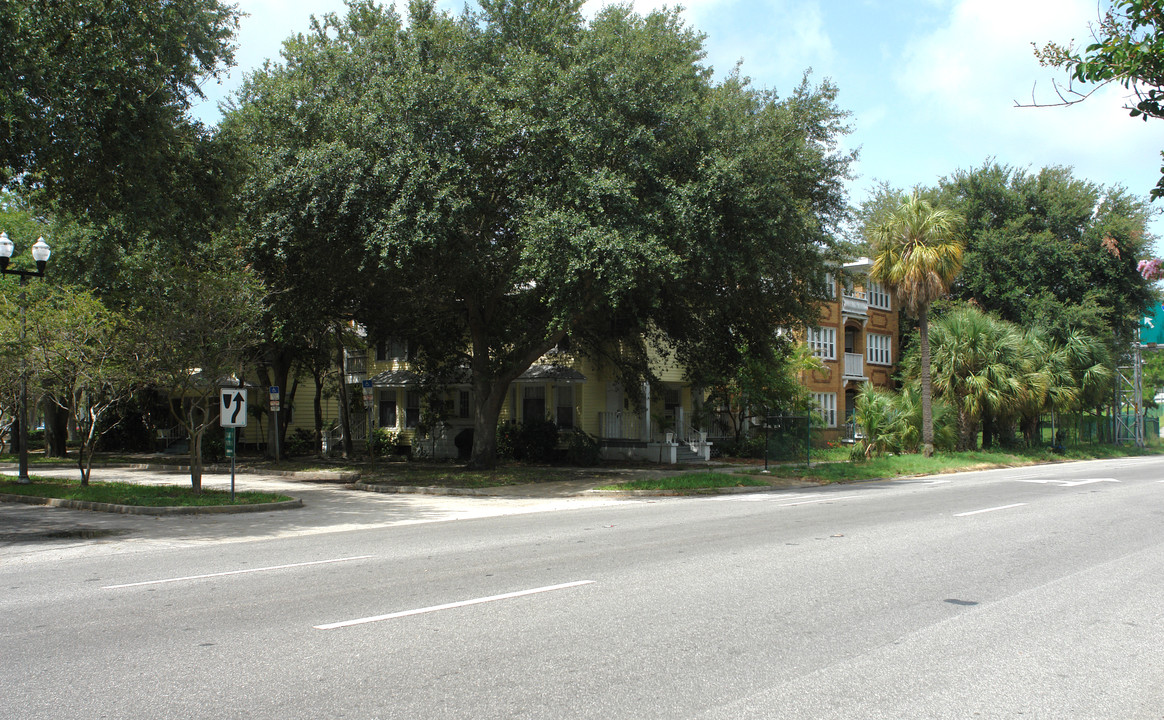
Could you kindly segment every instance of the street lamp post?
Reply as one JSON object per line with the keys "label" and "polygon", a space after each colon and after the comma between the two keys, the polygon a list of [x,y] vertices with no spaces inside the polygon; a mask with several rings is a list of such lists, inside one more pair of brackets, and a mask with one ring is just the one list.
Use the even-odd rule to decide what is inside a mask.
{"label": "street lamp post", "polygon": [[28,472],[28,441],[27,362],[23,347],[26,333],[25,317],[26,295],[25,286],[29,277],[44,277],[47,263],[52,251],[42,237],[31,247],[31,253],[36,264],[36,271],[8,268],[14,249],[14,245],[5,232],[0,232],[0,274],[19,276],[20,291],[18,297],[20,324],[19,338],[21,349],[21,367],[18,406],[18,433],[19,453],[18,482],[22,484],[30,484]]}

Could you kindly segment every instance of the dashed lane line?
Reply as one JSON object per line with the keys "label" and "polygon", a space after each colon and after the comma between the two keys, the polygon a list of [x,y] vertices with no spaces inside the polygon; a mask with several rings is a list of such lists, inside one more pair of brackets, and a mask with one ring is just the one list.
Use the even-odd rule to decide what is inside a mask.
{"label": "dashed lane line", "polygon": [[1026,505],[1028,503],[1016,503],[1008,505],[978,510],[955,514],[954,517],[962,517],[1008,509]]}
{"label": "dashed lane line", "polygon": [[422,614],[463,607],[542,593],[577,587],[595,583],[591,579],[572,582],[491,596],[404,611],[314,626],[315,629],[328,630]]}
{"label": "dashed lane line", "polygon": [[105,586],[100,589],[116,589],[168,583],[261,572],[325,564],[330,564],[372,558],[372,555],[350,557],[297,563],[285,564],[281,565],[205,574],[170,578]]}

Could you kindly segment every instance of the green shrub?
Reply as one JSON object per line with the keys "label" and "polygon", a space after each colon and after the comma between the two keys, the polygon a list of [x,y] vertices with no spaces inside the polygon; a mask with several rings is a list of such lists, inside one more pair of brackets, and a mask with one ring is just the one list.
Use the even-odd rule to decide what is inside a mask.
{"label": "green shrub", "polygon": [[568,464],[587,467],[599,464],[601,460],[601,449],[596,439],[583,431],[575,429],[570,438],[566,451],[566,460]]}
{"label": "green shrub", "polygon": [[393,429],[381,427],[374,430],[370,436],[368,448],[371,455],[375,457],[384,457],[393,453],[399,439],[398,433]]}
{"label": "green shrub", "polygon": [[498,457],[506,459],[534,462],[550,462],[554,460],[559,439],[558,428],[553,422],[546,420],[535,420],[518,425],[508,421],[499,426],[497,444]]}
{"label": "green shrub", "polygon": [[497,454],[499,458],[512,460],[519,459],[519,427],[513,421],[506,421],[498,426],[497,435]]}
{"label": "green shrub", "polygon": [[315,436],[313,431],[302,428],[295,428],[285,441],[285,445],[282,449],[284,455],[289,456],[299,456],[312,454],[316,451]]}
{"label": "green shrub", "polygon": [[762,434],[741,437],[738,442],[733,439],[722,441],[718,446],[722,456],[738,458],[764,458],[765,442]]}

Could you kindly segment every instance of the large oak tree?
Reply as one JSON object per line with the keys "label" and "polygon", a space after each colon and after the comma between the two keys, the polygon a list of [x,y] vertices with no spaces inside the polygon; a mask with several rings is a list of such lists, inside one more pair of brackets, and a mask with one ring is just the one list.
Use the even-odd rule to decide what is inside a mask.
{"label": "large oak tree", "polygon": [[458,17],[436,11],[433,2],[412,2],[407,25],[395,13],[369,1],[351,2],[346,17],[326,16],[310,33],[287,41],[282,60],[251,76],[223,130],[249,148],[250,178],[246,199],[255,268],[303,304],[362,321],[372,333],[406,335],[419,346],[418,363],[434,372],[461,364],[470,370],[475,402],[472,464],[485,467],[495,461],[497,420],[510,384],[533,363],[569,336],[573,350],[612,362],[628,387],[649,376],[648,342],[674,352],[695,381],[742,362],[741,347],[761,356],[773,348],[776,328],[814,322],[833,231],[844,213],[844,182],[851,158],[835,145],[845,129],[833,86],[803,83],[786,97],[753,88],[734,72],[718,83],[703,60],[703,37],[668,10],[640,17],[625,6],[608,6],[587,22],[576,0],[487,0]]}

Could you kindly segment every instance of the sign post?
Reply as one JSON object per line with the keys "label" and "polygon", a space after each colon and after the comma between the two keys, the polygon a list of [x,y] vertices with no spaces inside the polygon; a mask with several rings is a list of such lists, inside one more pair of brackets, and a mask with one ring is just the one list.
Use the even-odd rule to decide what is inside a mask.
{"label": "sign post", "polygon": [[277,465],[280,458],[280,449],[281,425],[279,421],[280,405],[280,386],[270,386],[268,392],[270,405],[269,409],[272,415],[272,422],[274,430],[274,460]]}
{"label": "sign post", "polygon": [[371,441],[372,433],[372,421],[373,415],[372,411],[373,389],[372,381],[369,378],[362,381],[363,398],[366,411],[366,447],[370,459],[374,464],[374,456],[372,452],[372,445]]}
{"label": "sign post", "polygon": [[231,459],[231,503],[235,498],[235,481],[236,475],[235,452],[236,428],[247,426],[247,398],[246,389],[241,387],[222,387],[220,391],[220,425],[224,428],[225,452]]}

